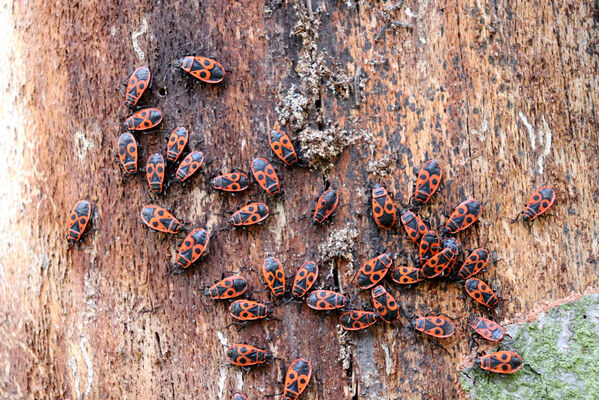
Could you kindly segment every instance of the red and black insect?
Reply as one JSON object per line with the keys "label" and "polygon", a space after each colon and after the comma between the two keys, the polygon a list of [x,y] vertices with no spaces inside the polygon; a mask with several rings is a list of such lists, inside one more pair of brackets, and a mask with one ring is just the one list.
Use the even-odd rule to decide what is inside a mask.
{"label": "red and black insect", "polygon": [[430,230],[426,225],[416,214],[409,210],[403,209],[400,213],[401,217],[401,221],[404,227],[409,238],[415,243],[419,243],[424,235]]}
{"label": "red and black insect", "polygon": [[395,225],[397,217],[396,213],[396,209],[391,197],[387,192],[385,188],[378,184],[375,184],[372,190],[372,215],[375,222],[381,229],[390,229]]}
{"label": "red and black insect", "polygon": [[255,301],[242,299],[234,301],[230,306],[229,309],[230,314],[236,319],[244,321],[248,321],[266,318],[270,311],[269,307],[266,305]]}
{"label": "red and black insect", "polygon": [[452,263],[456,254],[449,248],[445,248],[444,250],[429,259],[423,267],[422,270],[422,274],[425,278],[430,279],[434,278],[440,275],[445,272]]}
{"label": "red and black insect", "polygon": [[203,229],[197,229],[189,233],[180,246],[176,261],[177,266],[181,268],[188,268],[193,263],[198,260],[200,256],[204,253],[208,246],[209,239],[210,237],[207,231]]}
{"label": "red and black insect", "polygon": [[497,323],[489,319],[482,317],[476,317],[471,321],[470,327],[483,338],[494,342],[498,342],[502,340],[504,336],[504,329]]}
{"label": "red and black insect", "polygon": [[338,204],[339,199],[338,195],[336,191],[332,189],[329,189],[324,191],[320,197],[319,197],[313,217],[313,221],[316,223],[321,224],[334,212]]}
{"label": "red and black insect", "polygon": [[414,190],[414,202],[417,206],[421,206],[428,202],[439,186],[442,178],[442,170],[438,160],[428,160],[421,168],[418,174]]}
{"label": "red and black insect", "polygon": [[361,289],[368,289],[376,285],[387,273],[393,262],[391,253],[384,253],[366,262],[357,272],[354,279],[354,283]]}
{"label": "red and black insect", "polygon": [[387,323],[391,323],[395,321],[399,318],[399,306],[394,298],[382,285],[378,285],[372,289],[371,293],[374,307],[376,311],[379,315],[382,320]]}
{"label": "red and black insect", "polygon": [[276,129],[272,129],[269,136],[269,143],[271,148],[278,158],[279,158],[287,165],[292,165],[297,162],[298,158],[292,142],[287,134],[281,131]]}
{"label": "red and black insect", "polygon": [[342,328],[346,330],[361,330],[369,327],[376,323],[377,319],[379,316],[377,312],[358,310],[346,312],[340,316],[339,321]]}
{"label": "red and black insect", "polygon": [[432,257],[439,253],[442,249],[441,237],[439,235],[435,230],[430,230],[421,238],[419,246],[419,257],[421,265],[423,265]]}
{"label": "red and black insect", "polygon": [[517,372],[522,366],[522,358],[517,354],[510,351],[499,351],[493,353],[487,354],[475,360],[475,365],[479,365],[481,369],[502,374],[509,374]]}
{"label": "red and black insect", "polygon": [[232,398],[232,400],[249,400],[247,396],[245,394],[239,393],[235,393]]}
{"label": "red and black insect", "polygon": [[201,81],[212,84],[221,82],[224,78],[225,74],[225,70],[221,64],[214,60],[208,58],[197,56],[187,56],[178,60],[175,65]]}
{"label": "red and black insect", "polygon": [[274,296],[282,296],[285,292],[285,271],[281,262],[277,258],[273,257],[269,257],[265,259],[263,266],[262,273],[264,278],[267,284]]}
{"label": "red and black insect", "polygon": [[204,160],[204,156],[202,152],[197,151],[193,151],[186,156],[179,166],[176,172],[176,176],[179,181],[182,182],[186,181],[188,179],[201,167]]}
{"label": "red and black insect", "polygon": [[280,192],[280,187],[278,177],[273,166],[266,160],[262,158],[255,158],[251,164],[251,169],[254,177],[259,184],[269,195],[273,196]]}
{"label": "red and black insect", "polygon": [[168,211],[161,207],[153,205],[147,205],[142,208],[141,215],[142,221],[149,227],[154,230],[167,233],[178,233],[182,228],[182,223]]}
{"label": "red and black insect", "polygon": [[244,190],[248,188],[249,184],[249,178],[247,174],[242,172],[235,172],[231,173],[220,175],[213,178],[210,183],[213,189],[218,190],[229,192],[239,192]]}
{"label": "red and black insect", "polygon": [[479,303],[489,308],[493,308],[497,306],[499,300],[498,298],[488,284],[481,280],[476,278],[470,278],[465,281],[465,289],[470,297]]}
{"label": "red and black insect", "polygon": [[132,131],[142,131],[147,130],[153,128],[157,126],[161,123],[163,117],[162,113],[159,109],[155,108],[147,108],[138,111],[134,113],[126,119],[123,125],[127,130]]}
{"label": "red and black insect", "polygon": [[303,297],[312,286],[317,278],[319,269],[317,264],[313,261],[307,261],[299,267],[295,275],[294,283],[292,288],[292,292],[293,296],[299,298]]}
{"label": "red and black insect", "polygon": [[339,293],[333,291],[327,290],[315,290],[310,293],[306,299],[306,302],[309,307],[316,310],[332,310],[344,307],[346,302],[346,297]]}
{"label": "red and black insect", "polygon": [[226,355],[230,363],[237,366],[245,367],[262,364],[272,360],[273,356],[269,351],[263,350],[253,346],[245,344],[235,344],[226,349]]}
{"label": "red and black insect", "polygon": [[450,249],[455,254],[448,268],[444,271],[443,276],[447,276],[452,272],[459,255],[461,251],[461,247],[457,239],[453,237],[448,237],[443,242],[443,249]]}
{"label": "red and black insect", "polygon": [[428,335],[439,338],[446,338],[453,335],[455,331],[455,326],[453,322],[448,318],[444,316],[441,315],[437,316],[432,316],[420,317],[411,322],[416,330],[420,331]]}
{"label": "red and black insect", "polygon": [[287,371],[284,385],[283,400],[297,400],[306,388],[310,380],[312,372],[312,367],[310,362],[302,358],[298,358],[290,366]]}
{"label": "red and black insect", "polygon": [[235,276],[230,276],[216,283],[209,288],[205,290],[204,294],[214,300],[218,300],[229,299],[237,297],[241,295],[246,292],[247,288],[247,283],[246,279],[238,275],[233,275]]}
{"label": "red and black insect", "polygon": [[69,242],[74,241],[79,241],[82,237],[88,226],[92,214],[93,208],[90,202],[86,200],[79,200],[71,210],[69,214],[68,225],[68,229],[66,237]]}
{"label": "red and black insect", "polygon": [[535,219],[547,211],[555,201],[555,193],[553,189],[547,186],[542,186],[534,192],[528,201],[524,210],[520,212],[512,222],[516,222],[522,214],[522,219],[532,225]]}
{"label": "red and black insect", "polygon": [[479,248],[472,251],[463,264],[459,270],[458,275],[464,280],[469,278],[475,275],[481,271],[486,268],[490,261],[490,256],[488,250],[484,248]]}
{"label": "red and black insect", "polygon": [[171,133],[168,140],[166,150],[167,150],[166,157],[168,161],[175,162],[179,158],[188,142],[189,134],[186,128],[182,127],[176,127]]}
{"label": "red and black insect", "polygon": [[117,144],[117,149],[118,157],[120,161],[120,165],[126,176],[127,175],[131,175],[137,173],[138,151],[138,146],[136,141],[132,134],[125,132],[119,138]]}
{"label": "red and black insect", "polygon": [[150,70],[148,66],[140,66],[123,81],[123,85],[126,85],[125,104],[128,107],[134,107],[137,103],[147,88],[151,86],[151,82],[152,78]]}
{"label": "red and black insect", "polygon": [[408,285],[420,282],[424,280],[425,278],[422,273],[422,269],[414,267],[406,266],[398,266],[392,270],[391,279],[395,282],[399,284]]}
{"label": "red and black insect", "polygon": [[163,156],[158,153],[154,153],[148,160],[146,166],[146,176],[150,190],[155,193],[159,193],[162,192],[164,179],[165,175],[165,162]]}
{"label": "red and black insect", "polygon": [[457,206],[450,216],[446,224],[445,231],[454,234],[467,228],[478,220],[482,212],[482,206],[480,202],[473,199],[469,199]]}
{"label": "red and black insect", "polygon": [[263,203],[252,203],[243,207],[237,211],[229,218],[229,222],[236,226],[247,226],[259,223],[268,217],[269,213],[269,209],[267,205]]}

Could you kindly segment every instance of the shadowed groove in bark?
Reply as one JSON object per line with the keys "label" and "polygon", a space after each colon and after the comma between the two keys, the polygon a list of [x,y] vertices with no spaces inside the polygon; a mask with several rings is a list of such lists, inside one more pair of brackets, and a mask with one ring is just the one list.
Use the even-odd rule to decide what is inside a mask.
{"label": "shadowed groove in bark", "polygon": [[559,54],[559,58],[561,71],[562,82],[564,90],[564,97],[566,104],[567,108],[568,124],[570,135],[573,135],[574,131],[572,120],[571,113],[570,101],[568,91],[569,84],[566,78],[566,75],[564,62],[564,58],[562,46],[562,42],[560,39],[560,34],[558,26],[559,25],[558,18],[558,14],[555,3],[555,0],[551,0],[553,15],[556,26],[554,28],[554,33],[557,41]]}

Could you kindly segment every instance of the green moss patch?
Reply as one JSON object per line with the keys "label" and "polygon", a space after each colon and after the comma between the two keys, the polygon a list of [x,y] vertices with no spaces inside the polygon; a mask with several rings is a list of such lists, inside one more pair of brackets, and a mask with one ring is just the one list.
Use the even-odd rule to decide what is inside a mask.
{"label": "green moss patch", "polygon": [[524,365],[521,370],[514,374],[505,376],[485,372],[476,367],[466,369],[461,371],[463,389],[469,393],[471,399],[492,400],[507,399],[557,399],[561,400],[588,399],[599,399],[599,295],[592,294],[584,297],[578,301],[562,305],[542,314],[532,323],[505,326],[506,331],[512,338],[506,337],[497,350],[511,350],[521,355]]}

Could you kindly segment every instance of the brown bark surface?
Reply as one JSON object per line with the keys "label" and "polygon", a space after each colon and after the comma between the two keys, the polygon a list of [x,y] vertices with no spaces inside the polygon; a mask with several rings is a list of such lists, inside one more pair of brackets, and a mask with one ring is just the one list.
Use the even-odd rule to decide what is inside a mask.
{"label": "brown bark surface", "polygon": [[[444,312],[459,323],[456,335],[438,345],[411,330],[405,318],[394,327],[380,323],[364,333],[346,333],[337,328],[337,314],[317,314],[299,302],[274,306],[275,319],[241,328],[229,325],[228,303],[202,304],[203,288],[221,278],[226,271],[239,271],[251,280],[252,298],[270,301],[257,272],[267,254],[280,257],[289,276],[309,257],[320,263],[319,285],[357,294],[351,280],[358,266],[384,249],[413,252],[415,248],[403,235],[379,232],[368,213],[369,183],[379,181],[395,194],[398,207],[410,199],[415,172],[426,159],[438,158],[444,169],[444,186],[420,214],[439,227],[453,207],[469,196],[485,201],[481,222],[457,236],[467,250],[485,244],[500,260],[482,276],[499,288],[503,299],[493,316],[504,323],[539,306],[599,286],[597,270],[598,242],[598,48],[596,4],[574,1],[408,1],[396,10],[393,2],[314,0],[308,2],[268,1],[143,2],[136,6],[120,1],[58,2],[43,5],[17,1],[2,12],[12,36],[3,56],[3,173],[1,233],[0,398],[94,398],[227,399],[238,389],[254,399],[281,392],[286,368],[297,356],[311,360],[316,372],[304,399],[420,399],[463,398],[457,368],[477,351],[468,347],[467,317],[482,310],[463,295],[460,283],[433,281],[411,288],[391,287],[405,309],[418,314]],[[204,151],[212,163],[187,186],[172,184],[165,196],[151,199],[142,174],[124,183],[112,158],[120,124],[127,113],[116,87],[137,65],[149,63],[156,77],[147,102],[164,110],[166,131],[181,123],[191,131],[191,147]],[[277,165],[285,196],[270,200],[257,185],[236,198],[207,190],[209,176],[239,167],[248,171],[251,158],[261,155],[272,159],[266,134],[278,120],[298,140],[311,169]],[[167,207],[194,227],[206,227],[214,233],[206,260],[184,274],[164,277],[177,253],[175,238],[151,232],[139,222],[139,210],[150,201]],[[168,68],[172,62],[185,52],[217,58],[230,71],[223,85],[207,86]],[[546,181],[558,192],[551,217],[537,221],[531,231],[506,219],[521,210],[530,193]],[[67,248],[63,239],[68,211],[79,198],[94,200],[97,212],[92,231],[79,247]],[[225,225],[227,212],[250,199],[267,200],[275,212],[264,225],[247,231],[217,230]],[[240,341],[267,348],[278,358],[271,364],[248,372],[225,365],[224,347]],[[326,181],[339,190],[342,205],[330,224],[312,228],[308,216]],[[143,152],[141,164],[155,151],[164,151],[164,134],[136,135]],[[409,22],[414,28],[393,27],[380,28],[391,21]],[[366,290],[353,303],[370,305]]]}

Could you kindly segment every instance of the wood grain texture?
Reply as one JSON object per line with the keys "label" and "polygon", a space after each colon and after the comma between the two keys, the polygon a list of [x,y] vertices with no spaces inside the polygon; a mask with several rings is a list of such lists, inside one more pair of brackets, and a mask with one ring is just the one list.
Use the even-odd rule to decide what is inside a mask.
{"label": "wood grain texture", "polygon": [[[465,323],[469,315],[480,311],[455,283],[431,282],[410,289],[391,287],[404,308],[420,314],[443,312],[458,322],[457,335],[442,342],[445,351],[407,326],[377,325],[365,333],[340,332],[335,314],[317,314],[302,304],[290,303],[275,307],[275,319],[241,328],[230,326],[225,303],[202,305],[203,288],[221,278],[224,271],[240,271],[251,280],[252,298],[270,301],[257,274],[266,255],[277,255],[290,275],[309,257],[321,262],[318,285],[356,294],[351,281],[357,267],[383,249],[415,251],[415,247],[401,235],[379,232],[367,211],[370,181],[384,183],[400,202],[408,202],[415,173],[423,161],[436,156],[444,168],[444,186],[421,214],[437,227],[446,221],[443,214],[471,195],[485,202],[481,222],[458,237],[466,249],[486,245],[500,261],[482,276],[499,288],[503,299],[493,318],[506,322],[539,306],[597,286],[598,228],[598,65],[597,8],[588,2],[526,1],[406,1],[402,8],[391,10],[394,2],[312,0],[311,7],[305,2],[151,2],[136,6],[117,1],[56,3],[36,6],[20,1],[2,12],[13,36],[6,50],[2,152],[9,165],[2,175],[1,261],[0,398],[96,398],[227,399],[238,389],[254,399],[281,392],[286,368],[297,356],[311,360],[317,374],[303,398],[416,399],[463,398],[456,367],[471,357]],[[173,183],[164,197],[150,199],[142,175],[123,183],[112,157],[120,125],[127,112],[115,88],[131,70],[148,62],[156,76],[149,102],[163,109],[167,131],[180,123],[191,131],[191,149],[202,149],[213,162],[185,188]],[[256,185],[236,198],[207,190],[209,176],[238,167],[248,170],[253,156],[271,156],[266,135],[270,125],[288,120],[291,138],[323,147],[321,159],[305,148],[316,169],[277,167],[285,194],[281,199],[268,199]],[[150,201],[165,206],[194,227],[206,227],[214,233],[207,260],[183,275],[164,277],[176,255],[175,239],[147,231],[138,221],[139,208]],[[218,59],[230,71],[223,84],[209,87],[168,68],[181,55],[193,52]],[[530,234],[522,224],[509,224],[533,190],[546,181],[558,192],[551,218],[536,222]],[[63,242],[66,214],[80,197],[96,203],[95,229],[78,248],[67,248]],[[275,213],[264,226],[245,231],[220,231],[227,212],[250,199],[268,201]],[[243,341],[272,350],[277,361],[249,372],[225,365],[224,346]],[[340,192],[342,206],[331,224],[312,228],[308,215],[326,180]],[[155,151],[163,151],[167,140],[160,133],[136,136],[143,150],[142,163]],[[409,22],[414,28],[391,28],[379,35],[382,26],[391,21]],[[366,291],[354,303],[370,304]]]}

